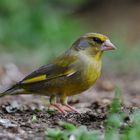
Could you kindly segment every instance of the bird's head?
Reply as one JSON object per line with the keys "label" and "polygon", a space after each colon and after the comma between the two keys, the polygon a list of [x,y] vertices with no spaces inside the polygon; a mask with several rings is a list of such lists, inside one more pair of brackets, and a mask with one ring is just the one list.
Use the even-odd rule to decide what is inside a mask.
{"label": "bird's head", "polygon": [[73,48],[75,48],[75,50],[80,51],[85,51],[95,55],[100,52],[101,52],[101,53],[105,51],[112,50],[116,49],[116,48],[111,42],[107,36],[97,33],[88,33],[82,36],[73,44]]}

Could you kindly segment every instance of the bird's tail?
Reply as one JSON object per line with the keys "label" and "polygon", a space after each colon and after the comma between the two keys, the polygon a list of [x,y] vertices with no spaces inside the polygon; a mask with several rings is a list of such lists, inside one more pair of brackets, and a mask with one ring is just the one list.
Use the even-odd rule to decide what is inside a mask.
{"label": "bird's tail", "polygon": [[6,95],[14,95],[19,93],[16,91],[20,90],[19,87],[19,85],[17,84],[13,86],[7,90],[2,93],[0,93],[0,97],[2,97]]}

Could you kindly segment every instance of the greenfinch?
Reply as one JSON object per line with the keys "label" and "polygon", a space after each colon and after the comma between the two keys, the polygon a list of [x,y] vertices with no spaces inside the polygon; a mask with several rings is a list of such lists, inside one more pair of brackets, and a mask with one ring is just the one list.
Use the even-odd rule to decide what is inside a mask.
{"label": "greenfinch", "polygon": [[[67,108],[78,113],[80,112],[71,106],[67,104],[67,100],[69,96],[80,94],[82,92],[90,88],[96,81],[99,77],[101,72],[101,67],[102,63],[101,59],[104,51],[113,50],[115,49],[115,47],[111,42],[107,36],[97,33],[87,33],[76,40],[68,50],[64,53],[50,62],[50,63],[41,67],[34,71],[23,79],[4,92],[0,94],[0,96],[8,95],[23,94],[29,94],[42,95],[49,96],[50,98],[50,104],[56,108],[58,110],[63,113],[65,113]],[[58,102],[59,100],[60,104]]]}

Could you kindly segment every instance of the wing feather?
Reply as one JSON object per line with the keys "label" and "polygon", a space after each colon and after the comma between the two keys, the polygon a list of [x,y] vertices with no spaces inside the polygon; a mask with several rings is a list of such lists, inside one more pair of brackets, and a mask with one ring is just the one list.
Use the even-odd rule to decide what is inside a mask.
{"label": "wing feather", "polygon": [[67,76],[69,76],[75,73],[77,71],[70,66],[76,61],[75,57],[66,56],[64,59],[64,57],[58,58],[57,59],[54,63],[43,66],[38,69],[34,71],[29,75],[23,79],[20,83],[23,84],[31,84],[43,81],[46,81],[60,77]]}

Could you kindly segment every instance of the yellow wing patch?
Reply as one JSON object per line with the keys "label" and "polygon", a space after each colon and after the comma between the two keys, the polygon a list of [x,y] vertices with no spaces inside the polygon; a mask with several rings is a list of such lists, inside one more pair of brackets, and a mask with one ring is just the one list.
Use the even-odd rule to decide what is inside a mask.
{"label": "yellow wing patch", "polygon": [[23,81],[22,83],[25,84],[39,82],[47,79],[46,76],[47,75],[42,75],[40,76],[39,76],[29,79]]}
{"label": "yellow wing patch", "polygon": [[76,72],[76,71],[72,69],[68,71],[67,71],[64,73],[55,75],[51,77],[47,77],[47,75],[43,75],[35,77],[28,79],[27,79],[21,82],[24,84],[29,84],[39,82],[46,80],[50,80],[53,79],[64,76],[70,76]]}

